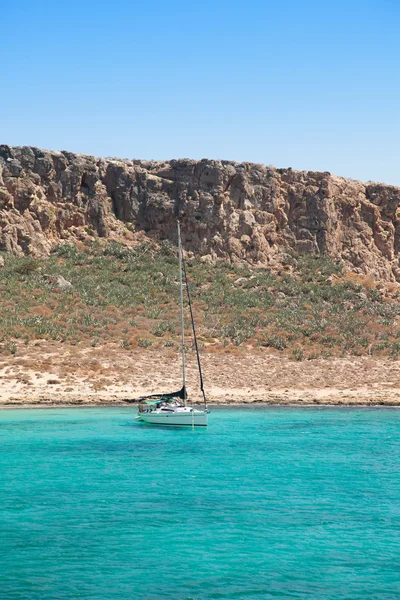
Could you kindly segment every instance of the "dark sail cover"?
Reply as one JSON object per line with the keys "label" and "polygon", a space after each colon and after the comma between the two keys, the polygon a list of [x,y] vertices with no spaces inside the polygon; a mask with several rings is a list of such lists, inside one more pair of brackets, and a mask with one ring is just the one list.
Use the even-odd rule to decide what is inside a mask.
{"label": "dark sail cover", "polygon": [[158,393],[144,396],[138,399],[140,400],[138,401],[153,398],[179,398],[183,400],[187,398],[187,395],[185,386],[184,385],[181,389],[175,392],[167,393]]}

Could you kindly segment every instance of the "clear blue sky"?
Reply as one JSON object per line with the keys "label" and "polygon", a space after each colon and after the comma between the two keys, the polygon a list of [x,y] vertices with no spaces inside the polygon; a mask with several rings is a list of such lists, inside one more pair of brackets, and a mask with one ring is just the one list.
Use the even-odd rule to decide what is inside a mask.
{"label": "clear blue sky", "polygon": [[155,159],[186,157],[227,159],[258,162],[297,169],[325,170],[358,179],[400,184],[400,0],[291,0],[203,1],[177,0],[52,1],[0,0],[1,39],[0,104],[0,143],[37,146],[49,149],[63,149],[102,156]]}

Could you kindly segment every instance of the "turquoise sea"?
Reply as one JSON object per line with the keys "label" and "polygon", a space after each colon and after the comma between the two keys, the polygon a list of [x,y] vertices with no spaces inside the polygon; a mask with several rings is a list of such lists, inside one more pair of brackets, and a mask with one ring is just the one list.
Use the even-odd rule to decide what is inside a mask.
{"label": "turquoise sea", "polygon": [[95,408],[91,409],[13,410],[0,411],[0,598],[6,600],[61,600],[262,599],[400,599],[400,409],[341,409],[249,408],[213,409],[208,430],[158,428],[133,422],[134,408]]}

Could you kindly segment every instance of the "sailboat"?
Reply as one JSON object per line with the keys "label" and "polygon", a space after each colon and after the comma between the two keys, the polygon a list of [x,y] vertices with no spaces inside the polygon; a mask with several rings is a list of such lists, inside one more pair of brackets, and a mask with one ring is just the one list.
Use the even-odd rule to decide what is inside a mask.
{"label": "sailboat", "polygon": [[[180,290],[181,339],[182,370],[183,386],[178,392],[155,394],[139,398],[139,405],[138,414],[134,419],[155,425],[190,426],[207,426],[209,412],[204,387],[200,358],[195,327],[189,287],[182,247],[179,220],[178,223],[179,274]],[[184,318],[183,285],[183,277],[185,280],[185,284],[192,325],[194,343],[196,352],[199,372],[200,386],[203,397],[204,407],[200,409],[187,405],[187,399],[185,361],[185,341]]]}

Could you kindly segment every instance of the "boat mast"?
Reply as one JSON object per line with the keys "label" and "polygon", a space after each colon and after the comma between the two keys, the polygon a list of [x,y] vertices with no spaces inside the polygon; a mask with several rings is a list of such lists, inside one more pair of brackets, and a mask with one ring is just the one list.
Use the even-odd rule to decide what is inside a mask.
{"label": "boat mast", "polygon": [[196,351],[200,383],[200,387],[203,397],[204,402],[205,410],[208,410],[206,397],[202,373],[200,357],[195,326],[191,299],[189,283],[186,270],[185,260],[182,255],[183,276],[184,275],[187,293],[188,302],[190,313],[194,342],[195,347]]}
{"label": "boat mast", "polygon": [[184,324],[184,319],[183,296],[183,289],[182,266],[182,248],[180,230],[180,224],[178,219],[177,225],[178,229],[178,236],[179,258],[179,270],[180,292],[180,299],[181,321],[181,329],[182,351],[182,368],[183,386],[184,406],[186,406],[186,387],[185,364],[185,347]]}

